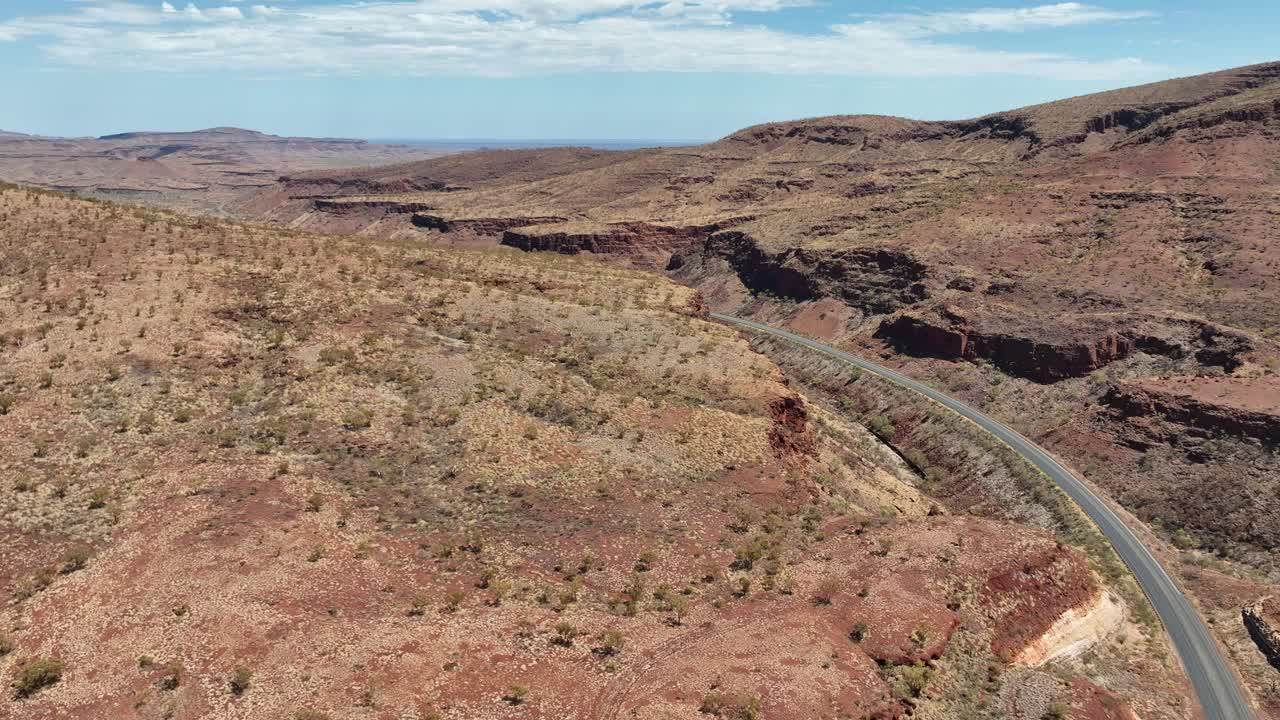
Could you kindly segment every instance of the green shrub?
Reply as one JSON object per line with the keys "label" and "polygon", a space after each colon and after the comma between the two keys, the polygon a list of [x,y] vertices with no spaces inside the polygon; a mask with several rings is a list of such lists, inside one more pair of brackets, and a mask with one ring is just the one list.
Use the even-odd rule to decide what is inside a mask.
{"label": "green shrub", "polygon": [[229,681],[229,687],[232,694],[238,697],[243,695],[250,687],[252,677],[252,673],[246,666],[236,666],[233,671]]}
{"label": "green shrub", "polygon": [[598,654],[607,657],[611,657],[621,653],[625,645],[625,639],[622,633],[615,629],[611,629],[602,633],[599,638],[600,645],[594,650]]}
{"label": "green shrub", "polygon": [[60,660],[52,658],[28,659],[19,665],[18,673],[13,685],[15,699],[21,699],[28,698],[40,691],[57,683],[61,680],[65,667],[64,663]]}
{"label": "green shrub", "polygon": [[517,684],[510,687],[504,698],[510,705],[522,705],[529,693],[528,688],[522,685]]}
{"label": "green shrub", "polygon": [[361,409],[353,409],[344,413],[342,417],[342,424],[345,429],[353,431],[366,429],[371,426],[372,419],[372,415],[369,411]]}
{"label": "green shrub", "polygon": [[564,647],[568,647],[572,646],[576,637],[578,636],[579,632],[575,626],[567,622],[563,622],[556,625],[555,629],[556,635],[551,642]]}
{"label": "green shrub", "polygon": [[91,552],[89,548],[85,546],[77,546],[67,551],[63,558],[63,564],[60,572],[63,574],[69,574],[84,568],[87,564],[91,556]]}
{"label": "green shrub", "polygon": [[877,415],[869,419],[866,424],[867,428],[876,435],[886,442],[890,442],[896,433],[896,429],[891,421],[886,417],[882,415]]}

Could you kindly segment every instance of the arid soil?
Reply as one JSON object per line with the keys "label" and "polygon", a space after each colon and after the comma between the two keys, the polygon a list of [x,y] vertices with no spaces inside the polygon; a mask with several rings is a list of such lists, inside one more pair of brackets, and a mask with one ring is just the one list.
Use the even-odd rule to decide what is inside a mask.
{"label": "arid soil", "polygon": [[705,320],[701,295],[661,277],[587,259],[501,248],[478,251],[270,229],[8,187],[0,188],[0,328],[5,362],[0,371],[0,587],[5,588],[0,620],[0,718],[617,718],[1073,717],[1191,718],[1189,701],[1163,637],[1125,600],[1124,621],[1091,638],[1088,650],[1039,666],[1064,621],[1095,613],[1100,597],[1124,588],[1057,529],[952,504],[864,426],[814,405],[735,332]]}
{"label": "arid soil", "polygon": [[[1217,562],[1244,585],[1220,635],[1233,648],[1243,636],[1240,606],[1280,590],[1280,518],[1274,508],[1280,481],[1280,411],[1276,406],[1280,331],[1280,63],[1269,63],[950,122],[847,115],[760,125],[702,147],[606,154],[575,151],[471,154],[344,175],[341,185],[323,173],[284,182],[255,196],[241,212],[304,229],[378,234],[432,242],[606,255],[626,265],[659,269],[701,291],[710,307],[783,324],[876,356],[1005,419],[1056,452],[1145,523],[1190,573]],[[1280,714],[1280,679],[1256,670],[1249,659],[1251,686]],[[1199,596],[1217,614],[1217,597]]]}
{"label": "arid soil", "polygon": [[229,206],[264,188],[272,187],[281,175],[296,171],[386,164],[443,155],[441,150],[394,145],[384,145],[355,140],[280,137],[236,128],[217,128],[191,132],[137,132],[94,138],[53,138],[0,132],[0,180],[85,195],[225,215]]}

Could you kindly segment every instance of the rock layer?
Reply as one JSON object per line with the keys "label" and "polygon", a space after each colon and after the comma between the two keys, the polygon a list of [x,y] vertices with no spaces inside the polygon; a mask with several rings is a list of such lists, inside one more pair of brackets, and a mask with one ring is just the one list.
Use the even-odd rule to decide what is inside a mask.
{"label": "rock layer", "polygon": [[1272,597],[1266,597],[1242,609],[1242,618],[1245,626],[1253,640],[1272,665],[1280,670],[1280,618],[1280,601]]}
{"label": "rock layer", "polygon": [[1158,416],[1172,422],[1200,429],[1209,433],[1220,433],[1254,438],[1268,442],[1280,442],[1280,383],[1268,380],[1191,378],[1175,378],[1165,380],[1124,382],[1111,386],[1103,399],[1104,403],[1125,418]]}
{"label": "rock layer", "polygon": [[1132,353],[1135,347],[1134,340],[1118,333],[1104,330],[1046,333],[1044,338],[1011,330],[980,329],[965,315],[955,309],[941,308],[934,312],[904,313],[881,324],[876,337],[886,340],[897,349],[910,354],[969,360],[986,359],[1006,372],[1041,382],[1050,382],[1089,374]]}
{"label": "rock layer", "polygon": [[791,248],[778,252],[770,252],[749,235],[739,231],[725,231],[711,235],[701,246],[692,248],[689,255],[673,258],[669,269],[676,270],[693,261],[725,261],[747,289],[754,293],[771,295],[797,301],[805,301],[833,297],[870,314],[889,312],[927,298],[928,292],[923,283],[928,274],[926,266],[909,253],[891,248],[869,247],[829,250]]}

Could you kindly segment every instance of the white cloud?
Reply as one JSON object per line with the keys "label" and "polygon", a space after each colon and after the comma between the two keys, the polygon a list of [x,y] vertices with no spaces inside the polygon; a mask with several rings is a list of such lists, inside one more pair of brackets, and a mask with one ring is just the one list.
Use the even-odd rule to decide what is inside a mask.
{"label": "white cloud", "polygon": [[1136,20],[1155,17],[1155,13],[1148,11],[1115,11],[1076,2],[1066,2],[1054,4],[1022,8],[986,8],[969,11],[938,12],[913,15],[898,14],[883,16],[870,22],[889,27],[895,32],[919,36],[985,32],[1014,32]]}
{"label": "white cloud", "polygon": [[871,16],[815,34],[803,34],[767,27],[768,14],[811,0],[349,0],[337,5],[304,0],[277,5],[254,4],[247,13],[232,5],[199,7],[196,3],[147,5],[119,0],[86,0],[75,12],[0,23],[0,41],[36,36],[51,59],[69,64],[133,69],[178,68],[185,70],[274,70],[320,74],[353,74],[516,76],[584,71],[680,71],[831,75],[941,76],[1012,74],[1073,79],[1127,79],[1155,72],[1155,68],[1133,58],[1089,60],[1048,53],[995,51],[947,40],[945,36],[979,32],[1017,32],[1136,20],[1152,16],[1146,12],[1119,12],[1074,2],[1021,8]]}

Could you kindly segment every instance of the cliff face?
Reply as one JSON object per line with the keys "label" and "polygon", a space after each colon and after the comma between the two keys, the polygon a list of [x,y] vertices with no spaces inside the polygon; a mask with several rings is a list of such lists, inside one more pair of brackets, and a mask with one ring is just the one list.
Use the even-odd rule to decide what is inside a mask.
{"label": "cliff face", "polygon": [[1265,655],[1270,663],[1280,670],[1280,600],[1268,596],[1242,609],[1242,618],[1246,628],[1261,652]]}
{"label": "cliff face", "polygon": [[1104,403],[1124,418],[1159,417],[1171,422],[1198,429],[1210,434],[1220,433],[1253,438],[1267,442],[1280,442],[1280,382],[1258,379],[1171,378],[1163,380],[1125,382],[1111,386],[1103,399]]}
{"label": "cliff face", "polygon": [[1177,359],[1193,357],[1202,365],[1232,372],[1243,364],[1245,355],[1255,349],[1248,336],[1204,322],[1130,315],[1109,315],[1095,318],[1082,316],[1073,320],[1041,320],[1031,324],[1022,319],[978,310],[939,306],[920,310],[908,310],[881,323],[874,337],[885,340],[898,351],[913,355],[949,359],[986,360],[1008,373],[1044,383],[1085,376],[1138,351]]}
{"label": "cliff face", "polygon": [[968,360],[986,359],[1008,373],[1043,382],[1049,382],[1086,375],[1133,352],[1135,345],[1133,340],[1118,333],[1106,331],[1078,332],[1048,332],[1038,336],[1012,329],[1004,330],[997,328],[979,329],[964,315],[953,309],[943,308],[934,313],[905,313],[882,323],[875,336],[886,340],[897,349],[910,354]]}
{"label": "cliff face", "polygon": [[926,299],[928,292],[923,282],[928,274],[927,267],[908,252],[879,247],[826,250],[793,247],[779,252],[771,252],[746,233],[732,230],[713,234],[687,254],[672,259],[669,269],[676,270],[692,262],[726,262],[747,290],[791,300],[805,301],[831,297],[869,313],[884,313]]}
{"label": "cliff face", "polygon": [[613,223],[596,229],[535,230],[509,229],[503,233],[501,244],[527,251],[548,251],[566,254],[575,254],[584,252],[619,255],[632,255],[655,250],[681,250],[697,242],[719,229],[719,225],[701,225],[681,227],[658,225],[640,222]]}

